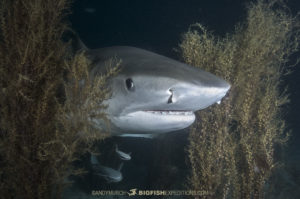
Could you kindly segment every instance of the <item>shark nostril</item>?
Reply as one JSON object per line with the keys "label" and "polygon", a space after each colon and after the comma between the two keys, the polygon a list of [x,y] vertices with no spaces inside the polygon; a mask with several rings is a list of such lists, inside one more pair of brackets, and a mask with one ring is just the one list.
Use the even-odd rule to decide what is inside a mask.
{"label": "shark nostril", "polygon": [[167,104],[173,103],[172,100],[172,94],[169,98],[167,103],[169,103]]}
{"label": "shark nostril", "polygon": [[171,94],[167,102],[168,104],[173,103],[172,96],[173,98],[173,91],[171,89],[169,90]]}

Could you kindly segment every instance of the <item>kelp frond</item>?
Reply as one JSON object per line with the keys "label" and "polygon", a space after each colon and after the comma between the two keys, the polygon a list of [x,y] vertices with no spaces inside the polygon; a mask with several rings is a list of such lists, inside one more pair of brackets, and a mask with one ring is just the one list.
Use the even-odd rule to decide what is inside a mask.
{"label": "kelp frond", "polygon": [[[101,103],[110,95],[105,85],[108,77],[117,71],[113,68],[101,76],[90,78],[88,70],[89,63],[84,54],[77,54],[72,57],[67,44],[62,41],[62,36],[68,28],[64,18],[68,12],[70,2],[66,0],[2,0],[0,4],[0,130],[0,188],[1,198],[59,198],[62,190],[63,180],[69,175],[83,173],[73,169],[71,163],[88,149],[92,140],[105,138],[108,134],[101,131],[91,131],[89,118],[93,117],[100,120],[106,120],[104,112],[105,107]],[[118,65],[117,61],[111,63]]]}
{"label": "kelp frond", "polygon": [[295,18],[291,17],[284,7],[277,1],[266,2],[259,0],[255,3],[251,3],[248,7],[248,13],[246,22],[237,26],[234,34],[221,38],[216,37],[200,24],[193,25],[185,35],[181,44],[182,55],[186,62],[211,72],[227,80],[232,86],[229,94],[223,100],[221,105],[215,105],[197,114],[198,119],[189,136],[190,144],[188,148],[190,162],[192,171],[188,181],[193,189],[204,190],[214,194],[211,198],[264,198],[264,186],[276,164],[274,157],[275,143],[283,144],[288,136],[282,114],[284,105],[288,102],[287,93],[281,90],[281,78],[289,69],[287,65],[289,56],[298,50],[299,40],[299,26]]}

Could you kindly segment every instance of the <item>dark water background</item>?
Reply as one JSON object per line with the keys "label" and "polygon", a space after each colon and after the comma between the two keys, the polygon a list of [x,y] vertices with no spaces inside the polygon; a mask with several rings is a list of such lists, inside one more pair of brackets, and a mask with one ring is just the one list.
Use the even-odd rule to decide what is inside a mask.
{"label": "dark water background", "polygon": [[[76,0],[72,9],[73,13],[71,17],[72,26],[89,48],[97,48],[116,45],[129,45],[149,50],[176,59],[181,59],[173,48],[177,48],[182,36],[191,24],[198,22],[204,25],[216,34],[221,36],[234,30],[234,26],[245,19],[246,14],[245,3],[250,1],[239,0],[142,0]],[[124,178],[121,183],[113,184],[107,184],[104,180],[96,178],[91,175],[79,180],[78,188],[87,193],[94,189],[115,189],[128,190],[132,188],[145,189],[185,189],[184,184],[187,173],[185,148],[187,143],[187,131],[169,134],[159,139],[150,140],[133,138],[115,138],[107,140],[101,149],[102,151],[101,163],[117,168],[120,162],[113,152],[115,142],[123,151],[132,152],[132,160],[125,163],[122,170]],[[292,130],[292,136],[288,145],[285,160],[290,170],[286,179],[292,188],[299,188],[300,182],[300,112],[300,66],[296,66],[292,74],[284,79],[289,88],[291,102],[286,117],[288,125]],[[294,14],[300,11],[300,0],[290,0],[288,4]],[[300,195],[300,190],[294,191],[293,196]],[[85,157],[87,162],[89,157]],[[294,198],[291,194],[290,198]]]}

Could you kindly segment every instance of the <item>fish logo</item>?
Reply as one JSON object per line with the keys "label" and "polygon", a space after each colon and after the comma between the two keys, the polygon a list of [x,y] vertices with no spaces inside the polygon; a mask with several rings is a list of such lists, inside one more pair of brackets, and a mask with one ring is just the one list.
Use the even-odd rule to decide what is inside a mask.
{"label": "fish logo", "polygon": [[135,188],[136,189],[132,189],[128,190],[131,192],[127,192],[129,196],[133,196],[137,195],[137,189]]}

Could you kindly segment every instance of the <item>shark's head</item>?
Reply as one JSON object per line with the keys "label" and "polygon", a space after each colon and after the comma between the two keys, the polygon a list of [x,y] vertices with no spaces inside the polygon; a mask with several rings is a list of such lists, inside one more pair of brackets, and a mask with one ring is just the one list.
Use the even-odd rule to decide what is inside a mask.
{"label": "shark's head", "polygon": [[[108,116],[112,123],[115,134],[151,134],[168,132],[183,129],[191,125],[195,121],[195,116],[194,112],[205,108],[221,100],[226,94],[230,87],[228,83],[212,74],[157,54],[144,50],[132,47],[112,47],[99,50],[95,50],[92,54],[101,55],[100,61],[113,56],[121,58],[122,64],[121,70],[118,75],[112,78],[109,83],[112,93],[111,98],[104,103],[108,104],[107,112]],[[92,73],[97,73],[102,64],[97,64]]]}

